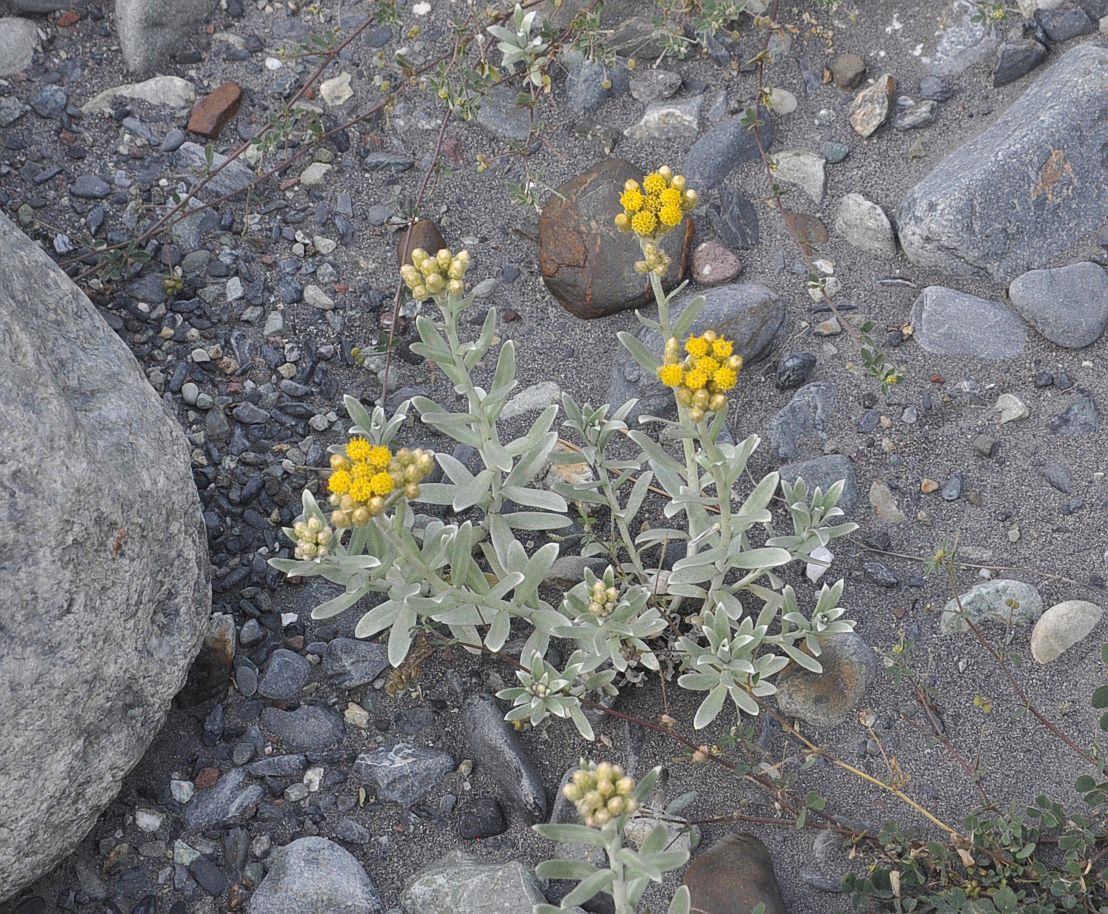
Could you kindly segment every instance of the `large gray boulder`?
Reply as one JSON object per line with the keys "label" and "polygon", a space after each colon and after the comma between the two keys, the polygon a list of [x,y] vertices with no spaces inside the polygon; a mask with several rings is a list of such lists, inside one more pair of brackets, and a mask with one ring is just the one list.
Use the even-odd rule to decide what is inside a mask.
{"label": "large gray boulder", "polygon": [[32,62],[34,53],[40,42],[37,28],[31,20],[15,17],[0,17],[0,78],[18,73],[27,68]]}
{"label": "large gray boulder", "polygon": [[356,859],[341,846],[322,837],[306,837],[295,840],[277,851],[271,859],[268,872],[251,899],[248,914],[380,914],[383,905],[376,888]]}
{"label": "large gray boulder", "polygon": [[117,29],[126,67],[132,73],[145,74],[157,71],[168,63],[170,56],[200,35],[202,26],[217,4],[217,0],[115,0],[115,16]]}
{"label": "large gray boulder", "polygon": [[4,430],[0,443],[0,642],[0,902],[46,871],[85,836],[157,732],[203,638],[210,611],[210,579],[205,532],[184,435],[144,377],[136,360],[78,289],[28,237],[0,215],[0,392]]}
{"label": "large gray boulder", "polygon": [[502,863],[480,862],[459,851],[455,851],[415,873],[408,882],[401,896],[401,906],[406,914],[530,914],[535,905],[545,903],[545,898],[532,868],[517,860]]}
{"label": "large gray boulder", "polygon": [[1039,78],[990,128],[949,155],[907,195],[900,208],[897,225],[904,253],[919,266],[937,268],[953,275],[979,275],[1007,281],[1028,270],[1044,266],[1097,230],[1108,212],[1108,182],[1105,178],[1105,125],[1108,121],[1108,48],[1087,44],[1073,48]]}

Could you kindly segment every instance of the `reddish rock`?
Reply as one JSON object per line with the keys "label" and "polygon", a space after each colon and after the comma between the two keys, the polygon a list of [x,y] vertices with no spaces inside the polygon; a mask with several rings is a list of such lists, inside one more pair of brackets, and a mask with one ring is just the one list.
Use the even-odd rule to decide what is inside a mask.
{"label": "reddish rock", "polygon": [[429,219],[420,219],[411,225],[410,230],[406,230],[399,233],[397,249],[397,257],[401,265],[411,263],[410,251],[417,249],[422,249],[433,255],[439,250],[448,247],[438,227],[434,221]]}
{"label": "reddish rock", "polygon": [[80,15],[76,11],[70,10],[62,13],[58,18],[56,22],[57,26],[61,28],[68,28],[77,24],[80,20]]}
{"label": "reddish rock", "polygon": [[701,286],[710,287],[726,284],[739,275],[743,267],[740,258],[723,245],[715,241],[707,241],[698,245],[693,252],[692,265],[693,278]]}
{"label": "reddish rock", "polygon": [[701,914],[747,914],[763,904],[765,914],[788,914],[767,848],[758,838],[747,834],[731,834],[694,859],[688,868],[683,882],[690,890],[692,910]]}
{"label": "reddish rock", "polygon": [[869,137],[884,123],[888,115],[891,99],[897,89],[897,80],[890,74],[885,74],[874,81],[870,86],[858,93],[851,105],[850,119],[853,128],[861,137]]}
{"label": "reddish rock", "polygon": [[217,137],[238,111],[242,101],[242,89],[235,81],[228,81],[203,98],[194,107],[187,128],[189,132],[213,139]]}
{"label": "reddish rock", "polygon": [[[569,312],[582,319],[594,319],[645,305],[654,300],[649,278],[634,272],[634,263],[642,257],[637,238],[616,228],[614,218],[622,209],[618,199],[627,178],[642,179],[643,171],[623,159],[613,158],[602,162],[558,188],[544,208],[539,223],[539,256],[541,272],[547,288]],[[659,245],[671,258],[672,264],[664,282],[665,287],[676,286],[687,272],[694,227],[690,216],[666,236]]]}
{"label": "reddish rock", "polygon": [[208,789],[214,786],[218,782],[220,774],[219,769],[214,767],[204,767],[197,775],[194,781],[194,786],[198,789]]}

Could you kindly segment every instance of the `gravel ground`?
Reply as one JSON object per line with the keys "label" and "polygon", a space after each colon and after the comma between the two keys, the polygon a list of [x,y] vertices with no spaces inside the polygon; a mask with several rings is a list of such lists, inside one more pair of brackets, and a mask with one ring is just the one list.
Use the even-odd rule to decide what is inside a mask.
{"label": "gravel ground", "polygon": [[[838,400],[825,449],[850,456],[859,479],[858,538],[838,549],[832,573],[847,578],[846,603],[861,635],[884,658],[904,639],[916,674],[933,688],[946,733],[999,799],[1025,802],[1042,791],[1066,801],[1077,769],[1071,756],[1019,710],[997,667],[970,636],[939,637],[937,611],[949,597],[947,583],[912,559],[955,537],[1008,575],[1036,584],[1047,605],[1069,598],[1103,603],[1108,496],[1103,479],[1108,432],[1061,438],[1049,423],[1083,392],[1104,409],[1106,338],[1083,350],[1062,350],[1032,332],[1024,355],[1006,362],[931,355],[908,339],[888,352],[906,375],[887,397],[847,366],[857,356],[847,334],[821,339],[792,241],[764,203],[768,187],[759,163],[737,167],[724,185],[759,204],[761,241],[743,252],[743,279],[767,284],[787,303],[787,321],[769,359],[745,370],[730,413],[736,438],[759,432],[792,395],[774,388],[776,359],[799,349],[819,356],[812,379],[835,384]],[[327,589],[282,583],[263,563],[280,546],[273,519],[289,520],[308,466],[322,463],[322,448],[341,439],[345,420],[332,415],[342,392],[379,397],[377,373],[354,364],[351,347],[377,348],[386,338],[396,271],[393,218],[416,196],[441,123],[441,108],[426,94],[409,93],[390,115],[357,125],[336,150],[335,167],[319,187],[265,185],[219,210],[195,249],[211,251],[176,300],[199,302],[192,310],[139,307],[194,247],[187,238],[160,249],[133,284],[86,276],[79,281],[147,369],[190,435],[211,538],[216,609],[259,627],[259,642],[238,652],[258,669],[277,646],[310,656],[312,645],[352,633],[356,613],[318,624],[307,617]],[[371,684],[345,693],[312,662],[309,682],[291,702],[343,710],[355,700],[369,712],[368,729],[347,725],[345,740],[312,759],[327,770],[320,791],[299,802],[281,796],[299,777],[271,779],[256,815],[238,824],[253,841],[266,835],[275,846],[309,833],[330,836],[349,818],[369,832],[365,843],[344,843],[366,868],[390,908],[413,871],[461,845],[480,858],[537,862],[549,849],[515,812],[504,834],[474,842],[458,838],[458,811],[472,798],[502,794],[483,767],[446,776],[410,813],[380,801],[360,806],[349,764],[358,753],[403,739],[468,758],[458,713],[466,697],[499,687],[505,668],[455,652],[435,655],[400,696]],[[205,768],[233,769],[236,746],[262,736],[255,758],[278,740],[254,730],[261,710],[279,703],[232,688],[225,700],[176,709],[80,850],[28,891],[19,911],[88,910],[209,912],[236,904],[226,886],[250,882],[234,870],[226,825],[190,829],[170,793],[170,779],[195,780]],[[873,77],[886,70],[913,96],[937,37],[940,12],[930,4],[867,3],[815,16],[822,35],[805,29],[769,71],[769,82],[797,95],[798,110],[775,120],[774,150],[819,149],[827,142],[845,142],[851,154],[827,170],[826,194],[818,207],[794,190],[787,200],[831,225],[841,195],[858,191],[890,212],[947,152],[975,136],[1027,88],[1030,78],[994,90],[985,60],[950,78],[954,93],[927,128],[857,138],[846,119],[850,94],[804,81],[842,50],[862,55]],[[630,313],[586,323],[569,315],[541,284],[536,253],[537,211],[512,201],[506,188],[523,177],[520,158],[506,155],[479,173],[476,157],[504,154],[508,145],[473,123],[447,124],[441,170],[428,183],[422,213],[436,218],[448,243],[472,251],[473,281],[496,280],[488,303],[516,314],[500,331],[517,342],[521,385],[551,380],[581,400],[603,401],[621,330],[636,326]],[[157,146],[188,117],[135,102],[129,124],[105,115],[50,119],[30,110],[0,133],[0,207],[53,252],[87,242],[89,201],[72,199],[66,189],[78,175],[124,176],[149,204],[168,200],[180,169]],[[261,130],[311,65],[296,59],[266,68],[282,37],[363,18],[371,3],[325,3],[322,20],[249,4],[218,11],[192,62],[170,62],[165,69],[205,90],[233,78],[246,89],[243,108],[216,146]],[[945,820],[956,823],[976,799],[972,787],[931,732],[908,687],[883,670],[866,697],[880,745],[855,721],[809,733],[830,751],[879,778],[894,766],[910,792]],[[840,296],[898,342],[919,288],[936,283],[1002,301],[1004,285],[925,272],[902,257],[882,262],[834,238],[819,248],[844,283]],[[109,17],[94,3],[71,28],[55,28],[43,59],[0,91],[29,103],[48,85],[63,87],[72,108],[124,80]],[[1011,632],[1009,649],[1021,683],[1041,709],[1084,742],[1096,731],[1088,695],[1101,680],[1104,625],[1048,667],[1031,662],[1026,631]],[[380,97],[373,84],[403,47],[418,64],[444,45],[448,20],[468,4],[435,0],[424,18],[402,4],[402,22],[379,51],[359,40],[328,73],[352,72],[354,96],[329,122],[367,108]],[[673,793],[696,790],[689,818],[775,814],[763,796],[713,765],[693,765],[676,744],[648,734],[636,751],[640,770],[665,764]],[[803,772],[778,726],[755,724],[767,762],[790,758],[784,769],[846,817],[873,822],[891,818],[927,829],[897,802],[822,762]],[[542,147],[528,160],[538,199],[603,156],[577,133],[560,84],[540,105]],[[813,889],[812,881],[842,875],[813,854],[812,832],[762,827],[791,909],[816,914],[846,909],[843,897]],[[684,76],[680,99],[703,87],[705,114],[719,89],[736,112],[756,94],[756,76],[696,55],[661,65]],[[590,748],[565,726],[521,737],[552,795],[565,769]],[[628,692],[619,707],[640,717],[692,720],[694,697],[654,683]],[[680,162],[696,135],[619,142],[615,153],[643,167]],[[169,860],[178,839],[220,862],[227,884],[213,895]],[[117,179],[107,198],[101,239],[123,238],[143,211]],[[450,404],[443,381],[400,346],[390,386],[428,389]],[[622,129],[638,122],[644,105],[622,92],[583,119]],[[878,479],[889,484],[909,522],[888,528],[876,520],[865,495]],[[411,154],[416,165],[398,174],[366,170],[358,161],[366,151]],[[281,299],[280,280],[325,288],[335,310]],[[993,405],[1001,393],[1014,393],[1030,407],[1030,418],[998,427]],[[612,720],[600,730],[604,757],[627,759],[628,733]],[[945,482],[959,472],[965,481],[959,498],[920,494],[923,478]],[[1072,493],[1058,492],[1041,475],[1043,461],[1062,463],[1072,475]],[[878,557],[899,579],[891,589],[874,584],[861,567]],[[155,834],[137,830],[135,809],[159,809],[166,817]],[[735,62],[751,59],[760,41],[752,31],[731,50]],[[1057,263],[1104,256],[1091,237]],[[971,445],[983,433],[1000,441],[996,457],[984,458]],[[605,23],[618,23],[641,4],[609,3]],[[883,531],[892,555],[876,556],[860,545]],[[305,256],[293,246],[315,236],[340,242],[330,254],[318,240]],[[765,445],[751,467],[757,476],[775,464]],[[264,410],[257,423],[239,422],[243,402]],[[230,54],[221,33],[239,35],[246,50]],[[703,841],[721,838],[732,826],[705,825]],[[245,294],[232,302],[226,284],[238,278]],[[413,441],[446,447],[412,427]],[[970,568],[960,576],[963,589],[981,578]],[[722,717],[705,740],[727,737]],[[195,393],[211,398],[215,409],[198,410]],[[418,22],[423,33],[414,40],[399,34]],[[808,3],[782,13],[798,23]]]}

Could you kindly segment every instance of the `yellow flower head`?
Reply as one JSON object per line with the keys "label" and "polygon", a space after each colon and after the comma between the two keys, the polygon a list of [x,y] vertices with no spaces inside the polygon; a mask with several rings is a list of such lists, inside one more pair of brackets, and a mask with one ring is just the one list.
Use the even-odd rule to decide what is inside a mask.
{"label": "yellow flower head", "polygon": [[662,366],[658,370],[658,375],[663,384],[670,387],[676,387],[680,385],[684,379],[684,369],[679,364],[671,364]]}
{"label": "yellow flower head", "polygon": [[375,446],[370,450],[365,459],[373,468],[380,470],[387,468],[392,459],[392,454],[389,448],[384,446]]}
{"label": "yellow flower head", "polygon": [[708,382],[709,376],[707,372],[699,368],[694,368],[686,373],[684,380],[684,385],[689,389],[694,391],[704,388]]}
{"label": "yellow flower head", "polygon": [[716,370],[712,377],[712,381],[715,388],[720,392],[726,392],[732,389],[737,382],[737,373],[731,368],[727,366],[723,366]]}
{"label": "yellow flower head", "polygon": [[644,237],[649,236],[653,233],[657,225],[657,220],[653,212],[646,210],[642,210],[634,215],[631,221],[632,230],[637,234]]}
{"label": "yellow flower head", "polygon": [[715,359],[709,356],[705,356],[696,360],[696,367],[700,368],[710,375],[714,373],[720,366],[719,362]]}
{"label": "yellow flower head", "polygon": [[733,348],[733,342],[722,337],[715,340],[712,345],[712,350],[715,357],[719,359],[723,359],[728,357],[732,354]]}
{"label": "yellow flower head", "polygon": [[709,348],[709,344],[703,338],[695,336],[691,336],[686,342],[685,347],[687,353],[695,358],[701,358],[707,355]]}
{"label": "yellow flower head", "polygon": [[643,194],[637,189],[625,190],[621,196],[620,201],[626,212],[633,214],[637,213],[642,209],[644,202]]}
{"label": "yellow flower head", "polygon": [[377,472],[369,481],[369,485],[372,495],[383,496],[387,495],[392,492],[395,486],[395,482],[390,474],[386,472]]}
{"label": "yellow flower head", "polygon": [[654,195],[662,193],[668,186],[665,178],[657,172],[646,175],[642,183],[643,188],[648,195]]}
{"label": "yellow flower head", "polygon": [[356,478],[351,485],[350,492],[351,497],[357,502],[363,503],[368,501],[374,494],[372,483],[370,478]]}
{"label": "yellow flower head", "polygon": [[329,491],[337,495],[342,495],[349,492],[352,482],[350,473],[345,470],[338,470],[332,473],[328,481],[328,485]]}
{"label": "yellow flower head", "polygon": [[351,477],[354,481],[361,480],[368,480],[373,474],[373,467],[369,464],[365,462],[358,462],[352,466],[350,471]]}
{"label": "yellow flower head", "polygon": [[679,205],[671,204],[667,204],[662,206],[659,212],[659,219],[662,224],[668,228],[672,228],[679,224],[682,220],[684,215]]}
{"label": "yellow flower head", "polygon": [[670,187],[660,193],[658,197],[662,206],[674,206],[681,207],[683,199],[682,193],[675,188]]}
{"label": "yellow flower head", "polygon": [[346,453],[350,460],[355,461],[363,461],[367,460],[372,447],[369,441],[363,437],[355,437],[349,441],[346,447]]}

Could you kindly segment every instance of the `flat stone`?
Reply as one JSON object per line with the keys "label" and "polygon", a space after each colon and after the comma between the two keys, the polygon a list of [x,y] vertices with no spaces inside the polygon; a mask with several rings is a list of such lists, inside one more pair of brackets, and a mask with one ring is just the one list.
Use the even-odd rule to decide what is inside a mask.
{"label": "flat stone", "polygon": [[191,830],[199,830],[236,817],[261,800],[265,792],[262,786],[248,783],[246,773],[243,769],[236,768],[221,776],[214,786],[197,792],[184,811],[185,824]]}
{"label": "flat stone", "polygon": [[1009,300],[1023,318],[1048,340],[1065,348],[1082,348],[1093,344],[1099,339],[1108,323],[1108,273],[1098,264],[1086,262],[1058,268],[1029,271],[1014,279],[1008,290]]}
{"label": "flat stone", "polygon": [[[736,351],[748,366],[767,355],[784,324],[786,311],[784,302],[765,286],[755,283],[737,283],[709,289],[702,293],[707,300],[690,332],[697,335],[711,328],[734,342]],[[664,387],[656,377],[645,372],[626,350],[621,347],[613,362],[606,402],[619,405],[634,397],[639,400],[628,421],[639,415],[665,416],[675,414],[676,408],[672,392]],[[643,328],[639,333],[639,340],[661,361],[664,345],[659,332]],[[671,304],[671,319],[675,321],[695,295],[684,293]]]}
{"label": "flat stone", "polygon": [[836,234],[844,238],[848,243],[857,248],[879,257],[895,257],[897,252],[896,242],[892,226],[883,209],[877,204],[856,193],[849,193],[842,198],[837,209],[833,228]]}
{"label": "flat stone", "polygon": [[629,87],[632,97],[641,102],[653,102],[672,97],[681,86],[682,78],[680,73],[654,68],[643,71],[637,72],[630,78]]}
{"label": "flat stone", "polygon": [[871,485],[869,492],[869,501],[875,512],[876,517],[883,522],[891,524],[897,524],[905,522],[907,518],[900,510],[894,495],[888,485],[882,480],[876,480]]}
{"label": "flat stone", "polygon": [[[594,319],[644,305],[654,299],[649,280],[633,270],[633,264],[642,257],[636,236],[629,232],[621,232],[614,224],[615,215],[623,211],[618,199],[628,178],[642,179],[642,172],[626,160],[614,158],[604,161],[559,187],[544,208],[539,221],[539,257],[541,273],[548,290],[569,312],[582,319]],[[690,216],[662,240],[659,245],[673,261],[663,285],[670,287],[677,284],[686,273],[694,227]]]}
{"label": "flat stone", "polygon": [[[735,167],[743,163],[758,159],[760,151],[753,128],[744,124],[745,115],[740,114],[720,123],[703,133],[690,148],[679,171],[688,180],[688,186],[703,194],[721,184]],[[773,128],[763,109],[758,116],[764,123],[758,129],[763,144],[768,151],[773,141]]]}
{"label": "flat stone", "polygon": [[495,699],[488,696],[477,696],[467,701],[463,714],[463,725],[467,748],[472,757],[497,784],[511,802],[521,810],[533,822],[545,821],[547,810],[547,800],[541,776],[531,760],[525,753],[515,733],[504,719],[504,713]]}
{"label": "flat stone", "polygon": [[1039,10],[1035,17],[1042,26],[1049,39],[1056,43],[1062,43],[1086,35],[1094,33],[1097,29],[1097,23],[1086,14],[1083,9],[1069,9]]}
{"label": "flat stone", "polygon": [[1096,604],[1080,600],[1068,600],[1052,606],[1043,613],[1035,624],[1031,636],[1030,645],[1033,658],[1041,664],[1049,663],[1084,639],[1098,625],[1104,610]]}
{"label": "flat stone", "polygon": [[268,872],[250,899],[248,914],[382,914],[383,904],[376,888],[354,856],[340,846],[322,837],[302,837],[270,854]]}
{"label": "flat stone", "polygon": [[80,199],[92,199],[97,200],[106,198],[111,192],[111,187],[107,182],[97,176],[85,175],[77,178],[69,189],[71,195]]}
{"label": "flat stone", "polygon": [[903,131],[918,129],[929,126],[935,121],[936,116],[937,102],[930,100],[917,101],[902,95],[897,101],[897,108],[894,120],[895,129]]}
{"label": "flat stone", "polygon": [[398,233],[397,254],[398,264],[412,264],[411,251],[421,249],[431,254],[435,254],[440,250],[448,247],[436,223],[430,219],[419,219],[410,226],[410,231]]}
{"label": "flat stone", "polygon": [[799,150],[787,150],[772,155],[770,159],[777,181],[798,186],[817,204],[822,201],[825,184],[825,159],[821,156],[811,152]]}
{"label": "flat stone", "polygon": [[1008,306],[942,287],[931,286],[924,289],[913,305],[911,317],[916,342],[928,352],[943,355],[965,355],[994,360],[1014,358],[1022,353],[1026,345],[1026,328],[1019,318]]}
{"label": "flat stone", "polygon": [[401,904],[406,914],[531,914],[535,905],[547,903],[531,867],[516,859],[502,864],[478,862],[459,851],[454,851],[438,861],[420,870],[409,879],[401,895]]}
{"label": "flat stone", "polygon": [[748,250],[757,246],[760,232],[757,209],[749,198],[728,188],[721,188],[719,192],[719,201],[709,205],[708,212],[710,223],[724,244],[743,250]]}
{"label": "flat stone", "polygon": [[816,355],[806,352],[793,352],[785,355],[778,364],[775,379],[775,385],[779,391],[783,391],[797,389],[807,382],[817,362]]}
{"label": "flat stone", "polygon": [[797,461],[781,466],[778,471],[782,482],[794,483],[801,478],[808,484],[810,494],[817,486],[826,492],[832,485],[841,480],[845,483],[838,505],[848,516],[856,506],[858,495],[855,472],[853,462],[847,456],[836,454],[829,454],[803,461]]}
{"label": "flat stone", "polygon": [[694,281],[705,287],[712,287],[729,283],[741,273],[743,265],[739,257],[727,248],[715,241],[707,241],[700,244],[693,250],[692,273]]}
{"label": "flat stone", "polygon": [[688,99],[656,101],[649,103],[639,123],[625,129],[625,134],[628,138],[636,140],[661,139],[678,139],[696,135],[698,127],[703,95],[698,95]]}
{"label": "flat stone", "polygon": [[[567,47],[559,56],[559,61],[566,69],[565,95],[570,111],[579,116],[592,111],[608,100],[627,90],[630,79],[630,72],[625,61],[617,58],[602,62],[591,58],[574,47]],[[620,131],[615,131],[617,138]]]}
{"label": "flat stone", "polygon": [[[255,173],[240,159],[228,162],[227,156],[215,152],[212,159],[212,169],[221,169],[204,187],[204,194],[218,196],[245,190],[255,179]],[[193,141],[184,143],[171,157],[176,168],[184,173],[191,183],[196,184],[208,169],[206,149]]]}
{"label": "flat stone", "polygon": [[355,95],[351,85],[352,76],[348,71],[335,77],[326,80],[320,83],[320,94],[326,104],[332,108],[341,107]]}
{"label": "flat stone", "polygon": [[959,611],[959,599],[966,617],[976,625],[989,621],[995,621],[1007,625],[1032,625],[1043,613],[1042,599],[1035,587],[1020,581],[1005,579],[998,579],[979,584],[959,596],[958,600],[951,600],[943,607],[940,625],[941,634],[945,635],[969,631],[968,625]]}
{"label": "flat stone", "polygon": [[891,74],[885,74],[857,94],[850,107],[850,119],[851,125],[857,134],[863,137],[870,137],[885,121],[889,112],[891,98],[896,89],[897,81]]}
{"label": "flat stone", "polygon": [[16,17],[0,17],[0,77],[6,77],[21,72],[31,65],[34,53],[39,46],[40,40],[37,27],[29,20]]}
{"label": "flat stone", "polygon": [[517,393],[505,404],[500,414],[500,420],[507,421],[526,415],[544,410],[549,406],[558,404],[561,399],[562,389],[553,381],[543,381],[526,388]]}
{"label": "flat stone", "polygon": [[329,748],[341,742],[345,735],[345,728],[340,717],[324,708],[314,705],[304,705],[294,710],[283,710],[275,708],[265,708],[262,713],[262,722],[265,729],[275,734],[286,748],[295,752]]}
{"label": "flat stone", "polygon": [[379,800],[396,802],[405,807],[410,807],[436,786],[443,777],[454,769],[454,759],[450,754],[440,750],[403,744],[398,744],[390,748],[382,748],[359,755],[354,764],[353,771],[360,782],[375,787]]}
{"label": "flat stone", "polygon": [[321,185],[326,179],[328,174],[331,172],[334,166],[327,163],[317,162],[313,162],[306,167],[300,174],[299,179],[301,184],[306,187],[313,187]]}
{"label": "flat stone", "polygon": [[516,104],[518,93],[515,89],[505,86],[498,86],[484,94],[475,120],[490,133],[501,140],[514,143],[522,143],[528,140],[532,127],[530,110]]}
{"label": "flat stone", "polygon": [[992,23],[981,19],[977,5],[973,0],[954,0],[940,18],[939,36],[934,49],[924,54],[924,61],[930,73],[939,76],[955,76],[984,59],[994,50],[999,42],[999,29]]}
{"label": "flat stone", "polygon": [[187,127],[189,132],[212,139],[217,138],[225,127],[237,113],[240,107],[243,95],[241,87],[235,81],[227,81],[211,92],[194,106]]}
{"label": "flat stone", "polygon": [[501,834],[507,830],[508,825],[499,802],[492,798],[475,798],[460,810],[458,833],[460,837],[467,840],[483,839]]}
{"label": "flat stone", "polygon": [[988,128],[950,154],[904,198],[897,219],[901,244],[909,259],[921,267],[932,267],[954,275],[974,275],[1006,280],[1050,262],[1096,231],[1108,210],[1108,181],[1104,180],[1101,147],[1104,121],[1108,118],[1108,49],[1086,44],[1070,49]]}
{"label": "flat stone", "polygon": [[817,659],[823,669],[823,673],[814,673],[793,663],[779,674],[776,683],[777,689],[776,702],[783,715],[800,719],[815,727],[833,727],[845,722],[862,701],[877,672],[877,658],[873,651],[860,636],[851,631],[820,638],[821,653]]}
{"label": "flat stone", "polygon": [[288,701],[297,696],[310,676],[310,664],[300,655],[285,649],[277,649],[267,661],[265,673],[258,686],[258,693],[268,698],[280,701]]}
{"label": "flat stone", "polygon": [[348,690],[367,685],[372,682],[389,666],[387,649],[385,645],[358,639],[338,638],[330,642],[323,664],[325,673],[337,687]]}
{"label": "flat stone", "polygon": [[731,834],[694,858],[687,869],[683,882],[690,890],[692,910],[700,914],[749,914],[761,905],[764,914],[788,914],[768,849],[758,838],[747,834]]}
{"label": "flat stone", "polygon": [[1047,49],[1039,42],[1031,38],[1008,41],[998,49],[993,74],[993,86],[998,88],[1015,81],[1035,69],[1047,56]]}
{"label": "flat stone", "polygon": [[795,460],[806,443],[813,442],[820,446],[829,438],[829,426],[837,398],[837,392],[834,384],[827,382],[815,382],[806,385],[798,390],[789,404],[769,420],[767,435],[772,447],[782,460]]}
{"label": "flat stone", "polygon": [[1051,430],[1064,437],[1070,437],[1093,434],[1098,431],[1100,423],[1098,409],[1092,397],[1087,391],[1079,390],[1073,403],[1062,413],[1052,418],[1050,422]]}

